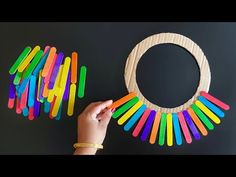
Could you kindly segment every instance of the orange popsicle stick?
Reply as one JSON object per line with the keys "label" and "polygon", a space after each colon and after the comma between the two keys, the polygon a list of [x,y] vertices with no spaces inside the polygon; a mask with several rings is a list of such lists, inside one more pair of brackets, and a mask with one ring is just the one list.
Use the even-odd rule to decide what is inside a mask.
{"label": "orange popsicle stick", "polygon": [[42,94],[44,98],[47,98],[49,93],[48,84],[49,83],[45,83],[44,87],[43,94]]}
{"label": "orange popsicle stick", "polygon": [[53,46],[50,50],[49,54],[43,69],[42,74],[43,77],[46,77],[48,74],[52,64],[53,64],[54,57],[56,53],[56,48],[54,47]]}
{"label": "orange popsicle stick", "polygon": [[77,81],[77,70],[78,60],[78,56],[77,52],[73,52],[72,54],[71,63],[71,83],[75,84]]}
{"label": "orange popsicle stick", "polygon": [[127,95],[116,101],[111,105],[107,108],[109,109],[114,109],[118,107],[127,102],[136,96],[136,93],[132,92]]}
{"label": "orange popsicle stick", "polygon": [[156,142],[156,138],[159,127],[160,120],[161,116],[161,112],[159,111],[158,111],[155,118],[152,129],[151,133],[150,140],[149,139],[150,144],[154,144]]}

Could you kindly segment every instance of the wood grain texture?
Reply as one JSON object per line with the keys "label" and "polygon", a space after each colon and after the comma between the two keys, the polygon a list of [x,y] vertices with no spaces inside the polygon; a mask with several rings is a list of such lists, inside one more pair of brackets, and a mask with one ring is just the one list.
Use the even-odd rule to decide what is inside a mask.
{"label": "wood grain texture", "polygon": [[[148,37],[136,45],[127,58],[124,75],[126,86],[129,92],[136,92],[139,99],[143,101],[143,103],[147,105],[148,108],[153,109],[166,113],[170,113],[179,112],[184,110],[188,108],[198,98],[196,97],[200,95],[200,91],[204,91],[208,92],[210,87],[211,75],[209,65],[206,57],[200,47],[190,39],[182,35],[174,33],[159,33]],[[161,107],[152,103],[144,97],[140,91],[136,81],[136,71],[138,63],[143,54],[149,49],[154,46],[160,44],[168,44],[168,43],[177,45],[185,49],[193,55],[197,62],[200,70],[200,78],[198,87],[196,93],[187,102],[182,105],[173,108],[169,108]]]}

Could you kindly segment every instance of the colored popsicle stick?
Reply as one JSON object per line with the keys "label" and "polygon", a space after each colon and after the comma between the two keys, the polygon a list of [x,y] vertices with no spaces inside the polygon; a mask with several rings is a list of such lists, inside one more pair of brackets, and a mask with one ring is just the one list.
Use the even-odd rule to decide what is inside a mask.
{"label": "colored popsicle stick", "polygon": [[29,82],[29,78],[25,78],[27,79],[23,79],[21,84],[20,85],[18,90],[17,91],[19,98],[24,91],[25,91],[26,87],[27,86]]}
{"label": "colored popsicle stick", "polygon": [[28,101],[28,107],[33,107],[34,106],[35,96],[36,88],[35,90],[36,84],[36,78],[33,74],[30,78],[29,87],[29,93],[28,98],[29,96]]}
{"label": "colored popsicle stick", "polygon": [[152,126],[153,122],[155,118],[156,113],[153,109],[150,113],[147,121],[141,136],[141,140],[144,141],[146,140],[148,136]]}
{"label": "colored popsicle stick", "polygon": [[177,145],[181,145],[182,143],[182,139],[181,132],[180,128],[179,121],[178,117],[176,113],[172,113],[173,124],[174,126],[174,131],[176,142]]}
{"label": "colored popsicle stick", "polygon": [[63,89],[65,88],[68,75],[68,74],[70,67],[71,60],[70,57],[66,57],[65,60],[62,72],[60,83],[60,88],[64,88]]}
{"label": "colored popsicle stick", "polygon": [[125,131],[129,131],[130,129],[137,121],[141,116],[146,109],[147,108],[146,105],[142,105],[138,110],[129,120],[124,127],[124,128]]}
{"label": "colored popsicle stick", "polygon": [[197,99],[195,103],[198,108],[201,108],[199,109],[203,111],[201,112],[203,112],[213,121],[217,124],[218,124],[222,121],[212,112],[204,105],[199,101]]}
{"label": "colored popsicle stick", "polygon": [[46,77],[48,74],[52,64],[53,64],[54,57],[56,53],[56,49],[57,48],[53,47],[52,48],[51,47],[46,61],[42,71],[42,77]]}
{"label": "colored popsicle stick", "polygon": [[52,74],[51,75],[48,87],[49,89],[53,89],[55,81],[56,81],[57,76],[59,72],[59,69],[63,60],[64,56],[65,55],[61,52],[60,52],[57,57],[56,63],[55,63]]}
{"label": "colored popsicle stick", "polygon": [[199,129],[203,136],[206,136],[208,133],[206,129],[202,123],[192,109],[193,108],[188,108],[187,110],[190,116],[194,122],[198,129]]}
{"label": "colored popsicle stick", "polygon": [[50,103],[46,101],[44,103],[44,111],[45,113],[49,113],[50,111]]}
{"label": "colored popsicle stick", "polygon": [[138,101],[135,105],[128,110],[118,121],[118,124],[121,125],[129,119],[142,105],[144,103],[142,101]]}
{"label": "colored popsicle stick", "polygon": [[192,138],[190,134],[189,130],[187,126],[187,124],[184,117],[182,112],[179,112],[178,115],[179,120],[184,136],[186,141],[189,145],[192,141]]}
{"label": "colored popsicle stick", "polygon": [[199,96],[198,99],[200,102],[201,102],[213,112],[218,116],[222,118],[224,117],[224,112],[223,112],[217,107],[209,101],[204,97],[203,96]]}
{"label": "colored popsicle stick", "polygon": [[42,84],[43,84],[45,83],[41,80],[43,79],[42,76],[42,69],[39,74],[38,85],[37,96],[37,100],[42,103],[43,103],[42,90]]}
{"label": "colored popsicle stick", "polygon": [[191,106],[196,115],[197,115],[206,126],[209,130],[213,130],[214,128],[214,126],[205,115],[206,114],[202,113],[202,112],[195,104],[191,104],[193,105]]}
{"label": "colored popsicle stick", "polygon": [[22,112],[22,111],[20,107],[20,100],[17,96],[16,101],[16,112],[17,114],[21,114]]}
{"label": "colored popsicle stick", "polygon": [[68,107],[67,114],[68,116],[72,116],[74,112],[74,107],[76,92],[76,85],[75,84],[71,84],[70,87],[69,99],[68,103]]}
{"label": "colored popsicle stick", "polygon": [[140,100],[139,99],[138,97],[135,97],[123,105],[113,113],[112,118],[116,119],[117,118],[129,109]]}
{"label": "colored popsicle stick", "polygon": [[59,94],[56,98],[52,112],[52,116],[55,117],[58,115],[59,108],[61,104],[62,100],[62,96],[63,98],[62,94]]}
{"label": "colored popsicle stick", "polygon": [[62,102],[61,102],[58,112],[57,117],[56,115],[55,120],[60,120],[61,119],[62,109]]}
{"label": "colored popsicle stick", "polygon": [[29,108],[29,113],[28,118],[29,120],[33,120],[35,118],[34,115],[34,107],[30,107],[32,108]]}
{"label": "colored popsicle stick", "polygon": [[48,58],[49,53],[50,49],[49,47],[46,51],[44,49],[44,53],[42,58],[36,67],[33,72],[33,75],[37,77],[39,74],[39,73],[43,68],[47,58]]}
{"label": "colored popsicle stick", "polygon": [[27,117],[29,115],[29,111],[27,107],[25,107],[22,111],[24,117]]}
{"label": "colored popsicle stick", "polygon": [[83,98],[85,93],[85,86],[86,80],[87,70],[86,66],[82,66],[80,70],[80,76],[78,90],[78,96],[79,98]]}
{"label": "colored popsicle stick", "polygon": [[29,85],[28,83],[25,90],[22,94],[21,96],[20,107],[22,111],[27,105],[28,95],[28,91]]}
{"label": "colored popsicle stick", "polygon": [[8,107],[9,109],[13,109],[15,100],[15,98],[9,98],[8,101]]}
{"label": "colored popsicle stick", "polygon": [[161,113],[159,110],[156,114],[152,128],[151,134],[149,142],[151,144],[155,144],[158,131],[160,122],[161,114]]}
{"label": "colored popsicle stick", "polygon": [[136,93],[132,92],[127,95],[116,101],[111,105],[107,108],[109,109],[115,109],[120,106],[127,102],[136,96]]}
{"label": "colored popsicle stick", "polygon": [[49,69],[48,73],[44,80],[45,83],[49,84],[50,80],[54,67],[57,60],[57,54],[55,54],[51,65]]}
{"label": "colored popsicle stick", "polygon": [[49,84],[44,82],[44,86],[42,96],[45,98],[47,98],[49,93],[48,85]]}
{"label": "colored popsicle stick", "polygon": [[71,77],[70,70],[69,70],[67,78],[67,80],[64,93],[63,98],[63,100],[68,100],[69,96],[70,84]]}
{"label": "colored popsicle stick", "polygon": [[20,65],[18,69],[19,72],[23,72],[28,65],[34,57],[39,50],[40,50],[40,46],[35,46],[31,52],[29,54]]}
{"label": "colored popsicle stick", "polygon": [[170,113],[168,113],[167,116],[166,120],[167,118],[167,145],[169,146],[173,146],[173,129],[172,114]]}
{"label": "colored popsicle stick", "polygon": [[10,75],[10,79],[9,92],[9,98],[13,99],[14,97],[15,99],[15,91],[16,93],[15,87],[13,83],[13,82],[15,75]]}
{"label": "colored popsicle stick", "polygon": [[22,72],[17,71],[13,82],[14,84],[15,85],[19,85],[22,75]]}
{"label": "colored popsicle stick", "polygon": [[214,97],[208,93],[204,91],[201,91],[200,94],[201,95],[216,105],[221,108],[225,110],[229,110],[230,108],[230,106],[225,103]]}
{"label": "colored popsicle stick", "polygon": [[17,59],[10,69],[9,72],[10,75],[15,74],[15,73],[18,69],[18,68],[28,55],[31,50],[31,47],[27,46],[22,52]]}
{"label": "colored popsicle stick", "polygon": [[55,103],[56,97],[54,95],[53,100],[50,105],[50,111],[49,116],[52,120],[54,118],[52,114],[52,111]]}
{"label": "colored popsicle stick", "polygon": [[38,63],[43,55],[43,51],[41,50],[39,50],[32,61],[29,65],[29,66],[26,70],[23,75],[23,78],[28,78],[32,73]]}
{"label": "colored popsicle stick", "polygon": [[137,137],[139,134],[147,119],[151,111],[149,108],[147,109],[146,109],[142,116],[139,120],[138,124],[136,126],[132,134],[134,137]]}
{"label": "colored popsicle stick", "polygon": [[183,112],[183,114],[188,125],[195,139],[198,140],[200,139],[200,134],[197,129],[192,120],[189,114],[185,109]]}
{"label": "colored popsicle stick", "polygon": [[77,81],[77,70],[78,56],[77,52],[73,52],[72,54],[71,63],[71,83],[75,84]]}
{"label": "colored popsicle stick", "polygon": [[166,113],[162,113],[161,118],[160,129],[159,138],[159,142],[158,142],[160,146],[163,146],[165,142],[165,138],[166,126],[167,120],[166,119],[166,115],[167,117]]}
{"label": "colored popsicle stick", "polygon": [[38,101],[36,95],[34,98],[34,116],[35,118],[39,117],[40,111],[40,102]]}
{"label": "colored popsicle stick", "polygon": [[49,53],[50,47],[51,46],[46,46],[44,49],[43,55],[45,55],[48,51]]}

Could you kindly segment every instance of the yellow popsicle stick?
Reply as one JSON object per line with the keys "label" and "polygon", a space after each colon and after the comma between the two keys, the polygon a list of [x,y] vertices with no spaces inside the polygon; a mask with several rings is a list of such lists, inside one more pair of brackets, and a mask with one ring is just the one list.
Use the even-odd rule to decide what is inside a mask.
{"label": "yellow popsicle stick", "polygon": [[219,124],[221,122],[219,118],[212,112],[203,104],[198,100],[194,103],[209,117],[209,118],[217,124]]}
{"label": "yellow popsicle stick", "polygon": [[169,146],[173,146],[173,126],[172,119],[172,115],[173,114],[169,113],[167,115],[167,145]]}
{"label": "yellow popsicle stick", "polygon": [[75,100],[76,88],[76,84],[71,84],[70,87],[69,97],[68,106],[67,114],[68,116],[72,116],[74,112],[74,106]]}
{"label": "yellow popsicle stick", "polygon": [[121,125],[133,115],[143,104],[143,102],[141,101],[139,101],[131,108],[118,120],[118,124]]}
{"label": "yellow popsicle stick", "polygon": [[18,69],[19,72],[23,72],[24,70],[28,65],[33,58],[40,49],[40,46],[35,46],[34,48],[30,53],[20,65]]}
{"label": "yellow popsicle stick", "polygon": [[63,97],[63,94],[59,94],[59,96],[57,96],[52,110],[52,116],[55,117],[57,116],[60,105]]}
{"label": "yellow popsicle stick", "polygon": [[40,102],[40,98],[39,100],[40,96],[40,91],[42,79],[42,70],[40,70],[39,75],[38,85],[37,94],[37,101]]}
{"label": "yellow popsicle stick", "polygon": [[59,87],[59,84],[61,76],[63,65],[61,65],[58,72],[56,79],[54,84],[53,89],[49,90],[49,92],[48,96],[47,101],[51,103],[53,100],[54,96],[56,92],[56,88]]}
{"label": "yellow popsicle stick", "polygon": [[68,73],[70,68],[71,58],[70,57],[66,57],[65,59],[64,66],[62,72],[62,74],[60,82],[60,87],[63,88],[66,86],[67,76],[68,78]]}

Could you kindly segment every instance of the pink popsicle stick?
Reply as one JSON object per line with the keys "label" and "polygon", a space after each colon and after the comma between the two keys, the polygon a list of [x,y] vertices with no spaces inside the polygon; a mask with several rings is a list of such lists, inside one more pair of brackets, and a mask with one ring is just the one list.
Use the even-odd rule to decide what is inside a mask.
{"label": "pink popsicle stick", "polygon": [[181,127],[183,131],[183,133],[187,143],[190,144],[192,141],[192,139],[188,128],[183,115],[181,111],[180,113],[179,111],[178,116]]}
{"label": "pink popsicle stick", "polygon": [[8,108],[11,109],[14,107],[15,98],[9,98],[8,101]]}
{"label": "pink popsicle stick", "polygon": [[34,107],[30,107],[29,109],[29,113],[28,118],[29,120],[33,120],[34,118]]}

